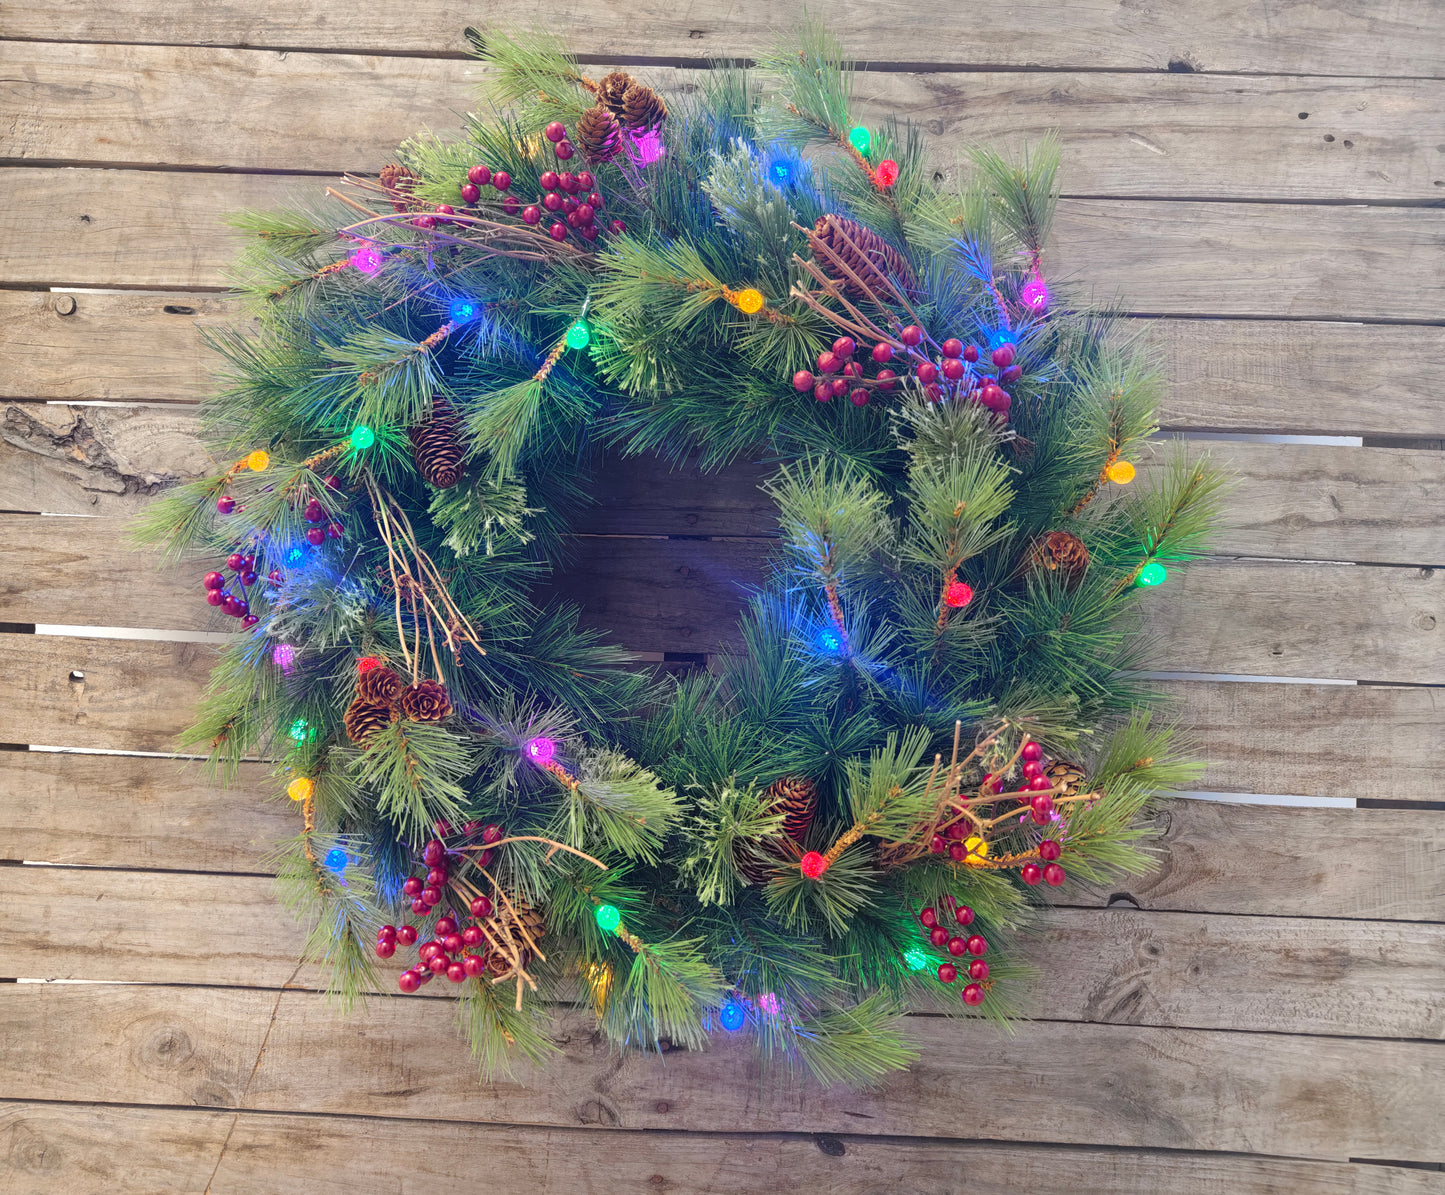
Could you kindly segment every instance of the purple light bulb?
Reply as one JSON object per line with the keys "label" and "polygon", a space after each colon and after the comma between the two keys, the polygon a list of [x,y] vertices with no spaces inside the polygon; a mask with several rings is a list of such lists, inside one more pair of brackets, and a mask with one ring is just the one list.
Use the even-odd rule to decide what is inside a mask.
{"label": "purple light bulb", "polygon": [[539,766],[545,766],[553,761],[557,746],[554,740],[546,737],[537,737],[527,741],[523,748],[527,757]]}
{"label": "purple light bulb", "polygon": [[1020,301],[1033,312],[1042,312],[1047,309],[1051,297],[1042,276],[1036,275],[1023,286],[1020,292]]}
{"label": "purple light bulb", "polygon": [[295,649],[291,644],[279,643],[274,646],[272,654],[273,663],[281,669],[284,674],[289,675],[294,671],[295,663]]}
{"label": "purple light bulb", "polygon": [[364,274],[373,275],[379,271],[384,261],[384,253],[378,248],[371,246],[363,246],[355,251],[349,259],[351,265]]}

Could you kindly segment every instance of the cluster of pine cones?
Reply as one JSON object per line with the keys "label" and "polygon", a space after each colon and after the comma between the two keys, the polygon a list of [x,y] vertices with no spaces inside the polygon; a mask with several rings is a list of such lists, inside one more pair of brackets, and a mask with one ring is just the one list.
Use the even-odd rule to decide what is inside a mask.
{"label": "cluster of pine cones", "polygon": [[442,721],[452,710],[447,690],[439,681],[425,680],[404,686],[400,677],[393,669],[380,665],[362,674],[357,684],[357,695],[345,713],[343,721],[348,737],[359,745],[364,745],[371,735],[401,717],[420,722]]}
{"label": "cluster of pine cones", "polygon": [[590,163],[608,162],[621,149],[623,130],[639,136],[659,129],[668,114],[665,103],[657,93],[625,72],[613,71],[594,87],[598,103],[580,117],[575,135]]}

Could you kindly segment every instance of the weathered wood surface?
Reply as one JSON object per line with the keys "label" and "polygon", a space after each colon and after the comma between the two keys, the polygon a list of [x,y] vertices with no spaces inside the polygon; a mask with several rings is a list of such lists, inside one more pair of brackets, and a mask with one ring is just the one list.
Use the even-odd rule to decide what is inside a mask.
{"label": "weathered wood surface", "polygon": [[[935,170],[951,172],[968,142],[985,141],[1008,149],[1058,129],[1064,146],[1062,184],[1069,195],[1438,201],[1436,144],[1444,134],[1445,82],[1417,79],[1372,83],[1368,104],[1361,104],[1359,81],[1343,79],[1217,76],[1189,73],[866,73],[854,81],[854,116],[872,124],[893,113],[925,126]],[[309,171],[377,170],[397,144],[422,127],[451,132],[487,71],[476,61],[157,46],[0,43],[0,104],[13,113],[6,154],[9,161]],[[652,67],[641,73],[667,96],[680,102],[699,85],[699,71]],[[207,103],[196,104],[196,78],[206,79]]]}
{"label": "weathered wood surface", "polygon": [[[1441,48],[1435,9],[1428,0],[1397,0],[1385,7],[1291,2],[1266,8],[1246,0],[1223,0],[1210,6],[1206,19],[1190,0],[1164,0],[1143,10],[1111,0],[1073,0],[1063,7],[1004,2],[975,17],[948,13],[937,20],[905,0],[834,5],[828,23],[849,54],[872,63],[1002,66],[1369,76],[1441,76]],[[362,0],[347,7],[343,21],[328,12],[271,0],[235,0],[184,14],[139,0],[103,0],[52,13],[17,7],[5,10],[0,36],[74,42],[96,41],[373,51],[389,54],[465,54],[464,27],[514,22],[516,13],[496,0],[471,3],[449,0],[428,8],[425,21],[399,15],[394,0]],[[803,0],[748,0],[713,11],[654,3],[624,4],[610,1],[582,6],[551,2],[530,7],[528,17],[539,28],[561,30],[576,52],[631,61],[659,58],[703,59],[752,55],[810,13]],[[1374,84],[1360,79],[1362,95]]]}
{"label": "weathered wood surface", "polygon": [[1445,1177],[1437,1172],[1393,1166],[1164,1151],[1135,1151],[952,1141],[888,1141],[859,1136],[747,1135],[461,1125],[439,1120],[385,1124],[369,1119],[126,1107],[78,1108],[8,1100],[0,1105],[0,1178],[13,1195],[37,1195],[61,1189],[72,1195],[153,1195],[158,1191],[207,1191],[219,1195],[375,1195],[453,1185],[459,1176],[485,1178],[489,1188],[547,1195],[602,1195],[655,1190],[684,1195],[774,1195],[781,1178],[835,1195],[874,1195],[883,1190],[941,1194],[966,1175],[968,1191],[982,1195],[1002,1195],[1022,1190],[1101,1195],[1427,1195],[1445,1190]]}
{"label": "weathered wood surface", "polygon": [[[245,1108],[513,1124],[723,1132],[766,1131],[956,1137],[962,1125],[974,1139],[1236,1151],[1344,1161],[1352,1157],[1432,1161],[1439,1147],[1438,1102],[1445,1094],[1445,1044],[1035,1022],[1008,1036],[985,1022],[913,1017],[908,1027],[923,1055],[914,1068],[872,1093],[821,1090],[811,1082],[765,1080],[744,1037],[718,1039],[706,1054],[615,1055],[580,1017],[563,1019],[552,1036],[563,1053],[541,1071],[522,1065],[515,1076],[478,1087],[475,1067],[454,1039],[453,1013],[445,1001],[401,997],[372,1000],[364,1013],[345,1019],[319,994],[192,987],[0,985],[8,1033],[0,1043],[0,1086],[13,1099],[88,1100],[102,1090],[108,1102]],[[63,1023],[73,1030],[59,1037],[44,1028]]]}
{"label": "weathered wood surface", "polygon": [[[1416,325],[1367,325],[1327,322],[1175,318],[1153,323],[1150,334],[1165,352],[1170,387],[1158,414],[1163,427],[1174,429],[1426,437],[1440,432],[1438,396],[1445,388],[1445,328]],[[0,385],[5,397],[191,403],[216,391],[213,376],[222,361],[201,349],[197,329],[242,321],[238,301],[212,293],[74,293],[0,291]],[[58,308],[74,302],[74,310],[62,317]]]}
{"label": "weathered wood surface", "polygon": [[[1305,318],[1436,319],[1445,299],[1445,272],[1440,268],[1445,209],[1073,199],[1060,202],[1055,228],[1054,277],[1061,287],[1078,278],[1099,301],[1122,299],[1130,310],[1151,314],[1202,314]],[[277,176],[13,167],[0,170],[0,186],[17,199],[0,216],[0,259],[7,263],[0,281],[23,284],[187,288],[221,286],[240,239],[220,226],[220,217],[239,208],[276,206],[293,193],[321,194],[322,182]]]}
{"label": "weathered wood surface", "polygon": [[[1047,914],[1044,933],[1022,949],[1042,970],[1031,1008],[1053,1020],[1358,1036],[1438,1038],[1445,1030],[1438,993],[1445,980],[1445,926],[1395,921],[1333,921],[1323,918],[1267,918],[1174,912],[1058,908]],[[296,968],[305,932],[276,903],[270,877],[114,870],[0,867],[0,889],[13,927],[0,947],[0,976],[257,987],[322,986],[323,975],[313,967]],[[399,961],[381,966],[384,989],[402,968]]]}

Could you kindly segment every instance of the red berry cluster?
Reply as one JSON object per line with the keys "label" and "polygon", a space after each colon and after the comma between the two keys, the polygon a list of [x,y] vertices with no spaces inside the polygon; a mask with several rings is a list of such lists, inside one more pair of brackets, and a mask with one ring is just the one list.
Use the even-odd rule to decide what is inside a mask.
{"label": "red berry cluster", "polygon": [[968,854],[966,840],[970,833],[969,825],[962,821],[956,821],[947,827],[942,834],[934,834],[930,842],[930,852],[937,854],[948,853],[954,863],[964,863]]}
{"label": "red berry cluster", "polygon": [[[490,185],[503,197],[503,210],[510,215],[515,215],[521,208],[521,201],[515,196],[508,193],[512,182],[510,174],[504,170],[493,171],[486,164],[476,164],[469,169],[466,180],[459,188],[463,201],[468,207],[477,205],[480,201],[482,187]],[[456,214],[455,208],[449,204],[436,205],[435,213],[415,217],[412,222],[417,227],[429,229],[451,222],[447,218]]]}
{"label": "red berry cluster", "polygon": [[[1022,368],[1014,363],[1017,351],[1013,344],[1005,344],[991,351],[990,360],[1000,372],[994,377],[975,367],[980,358],[980,350],[953,337],[936,345],[919,326],[909,325],[898,333],[905,357],[901,364],[919,382],[929,400],[936,403],[948,398],[959,398],[980,403],[1006,423],[1012,398],[1002,387],[1022,377]],[[892,391],[901,379],[894,368],[881,368],[875,376],[867,378],[863,364],[853,358],[857,347],[853,338],[842,337],[816,359],[820,377],[807,370],[799,370],[793,377],[794,388],[801,393],[811,390],[819,402],[848,394],[852,404],[859,406],[867,404],[870,390]],[[881,367],[895,362],[895,346],[885,341],[875,345],[870,354],[873,362]]]}
{"label": "red berry cluster", "polygon": [[[313,526],[309,527],[305,534],[306,541],[314,546],[320,546],[327,538],[340,539],[344,533],[344,527],[338,520],[331,516],[319,500],[313,498],[308,501],[303,513],[304,520]],[[324,528],[319,524],[327,524]]]}
{"label": "red berry cluster", "polygon": [[256,559],[252,554],[233,553],[227,558],[225,567],[232,572],[238,592],[234,594],[227,591],[225,577],[221,572],[213,571],[206,574],[203,579],[207,603],[240,620],[243,628],[249,628],[257,624],[259,617],[251,613],[246,588],[257,584]]}
{"label": "red berry cluster", "polygon": [[[962,1000],[966,1005],[975,1006],[982,1003],[990,967],[982,958],[988,948],[988,944],[981,934],[974,933],[966,938],[952,933],[941,923],[938,910],[931,906],[923,908],[918,919],[933,946],[947,949],[951,956],[961,959],[965,954],[975,956],[966,964],[970,981],[962,990]],[[975,912],[970,906],[960,904],[949,894],[942,899],[945,915],[951,915],[958,926],[967,928],[975,921]],[[959,976],[959,965],[946,962],[939,965],[937,975],[943,983],[953,983]]]}

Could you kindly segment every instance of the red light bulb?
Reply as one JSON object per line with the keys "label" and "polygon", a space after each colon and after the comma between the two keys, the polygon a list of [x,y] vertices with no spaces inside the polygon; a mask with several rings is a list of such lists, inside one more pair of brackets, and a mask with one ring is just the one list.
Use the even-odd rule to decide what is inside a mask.
{"label": "red light bulb", "polygon": [[799,864],[802,874],[807,878],[816,880],[826,871],[829,865],[828,861],[820,852],[810,851],[802,856]]}
{"label": "red light bulb", "polygon": [[885,159],[876,167],[875,176],[880,186],[885,187],[891,187],[897,181],[899,174],[899,168],[897,163],[890,159]]}

